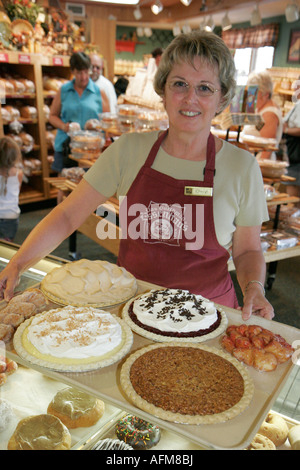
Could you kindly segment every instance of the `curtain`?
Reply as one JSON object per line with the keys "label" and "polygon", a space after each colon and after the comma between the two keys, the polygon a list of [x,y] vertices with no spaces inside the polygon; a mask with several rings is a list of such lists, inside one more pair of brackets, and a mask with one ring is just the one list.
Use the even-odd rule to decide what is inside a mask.
{"label": "curtain", "polygon": [[271,46],[275,47],[277,43],[278,39],[279,29],[279,24],[275,23],[269,23],[271,24],[261,25],[253,27],[241,29],[233,29],[226,31],[222,31],[222,37],[227,46],[231,49],[237,49],[244,48],[248,47],[255,48],[266,46]]}

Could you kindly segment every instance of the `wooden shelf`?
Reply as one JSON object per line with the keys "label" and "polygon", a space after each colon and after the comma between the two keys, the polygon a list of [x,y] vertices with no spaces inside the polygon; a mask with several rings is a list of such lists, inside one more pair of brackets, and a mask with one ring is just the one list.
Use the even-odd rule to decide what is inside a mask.
{"label": "wooden shelf", "polygon": [[[45,182],[45,178],[49,177],[50,172],[46,138],[46,127],[47,123],[44,113],[44,103],[45,99],[54,97],[56,92],[48,91],[44,91],[43,86],[43,74],[47,75],[49,74],[65,78],[70,78],[69,56],[44,56],[41,54],[29,54],[16,51],[1,51],[0,55],[1,69],[12,75],[18,75],[34,82],[35,86],[35,93],[11,93],[6,95],[5,98],[11,100],[31,100],[32,106],[36,106],[38,119],[29,119],[21,117],[17,120],[25,126],[29,126],[28,131],[34,137],[35,143],[33,150],[35,158],[41,159],[41,170],[33,172],[29,177],[30,183],[22,185],[20,197],[20,205],[31,202],[35,202],[49,199],[54,197],[53,192]],[[10,122],[3,122],[1,115],[1,103],[0,106],[0,136],[3,136],[7,131],[5,127]],[[30,158],[26,154],[23,158]]]}

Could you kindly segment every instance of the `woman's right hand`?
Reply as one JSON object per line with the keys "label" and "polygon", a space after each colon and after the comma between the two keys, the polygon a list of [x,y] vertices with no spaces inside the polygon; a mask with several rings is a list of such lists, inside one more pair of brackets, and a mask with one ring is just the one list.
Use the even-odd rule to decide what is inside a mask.
{"label": "woman's right hand", "polygon": [[0,299],[3,299],[8,302],[14,295],[14,291],[20,281],[20,274],[18,270],[13,263],[9,263],[5,268],[0,274]]}

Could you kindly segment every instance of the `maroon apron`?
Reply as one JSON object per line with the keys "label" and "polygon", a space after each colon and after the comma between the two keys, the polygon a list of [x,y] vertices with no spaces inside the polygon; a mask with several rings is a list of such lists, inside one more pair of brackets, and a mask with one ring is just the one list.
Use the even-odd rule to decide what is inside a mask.
{"label": "maroon apron", "polygon": [[207,158],[204,173],[204,181],[178,180],[157,171],[151,168],[161,144],[166,135],[166,131],[155,142],[144,164],[140,170],[120,206],[120,224],[122,231],[118,261],[119,265],[124,267],[138,279],[166,287],[184,289],[203,296],[217,303],[236,308],[238,305],[233,285],[227,264],[229,256],[228,251],[220,245],[216,237],[213,214],[213,188],[215,169],[215,138],[210,134],[207,147]]}

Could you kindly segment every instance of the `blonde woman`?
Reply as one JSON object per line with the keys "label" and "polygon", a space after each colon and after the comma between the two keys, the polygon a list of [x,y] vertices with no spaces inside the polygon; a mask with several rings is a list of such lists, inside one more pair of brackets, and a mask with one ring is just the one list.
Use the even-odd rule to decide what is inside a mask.
{"label": "blonde woman", "polygon": [[222,39],[212,33],[196,31],[176,37],[163,53],[154,83],[156,92],[161,96],[169,119],[169,128],[166,132],[132,133],[124,134],[101,155],[73,192],[44,219],[33,231],[9,265],[0,275],[0,286],[6,298],[11,296],[20,273],[49,252],[86,220],[87,216],[114,193],[123,198],[120,205],[120,221],[122,232],[118,263],[134,274],[136,278],[166,287],[184,289],[230,307],[239,307],[228,268],[228,261],[231,249],[239,282],[244,295],[242,314],[244,320],[255,314],[271,319],[275,314],[264,294],[265,263],[261,248],[260,235],[261,224],[268,216],[261,173],[258,163],[251,154],[213,136],[210,131],[212,118],[227,106],[235,91],[235,69],[231,54]]}
{"label": "blonde woman", "polygon": [[[270,75],[266,70],[258,73],[254,72],[249,75],[247,85],[258,85],[258,90],[256,108],[257,113],[260,114],[264,122],[263,127],[259,130],[253,125],[248,125],[243,128],[242,137],[244,134],[268,138],[276,139],[277,144],[279,145],[282,136],[283,128],[283,120],[281,111],[279,107],[273,99],[273,83]],[[257,157],[263,159],[269,159],[276,160],[276,153],[268,151],[261,151]]]}

